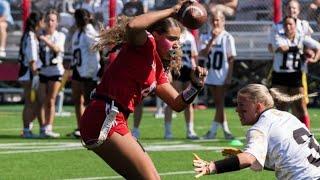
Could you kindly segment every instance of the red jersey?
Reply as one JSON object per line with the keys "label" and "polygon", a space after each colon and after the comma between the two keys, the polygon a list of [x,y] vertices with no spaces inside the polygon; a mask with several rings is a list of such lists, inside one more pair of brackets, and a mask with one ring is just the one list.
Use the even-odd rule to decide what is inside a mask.
{"label": "red jersey", "polygon": [[108,66],[104,74],[100,83],[96,89],[97,94],[105,95],[114,100],[118,103],[122,105],[122,108],[126,109],[132,112],[134,111],[134,107],[140,103],[141,103],[142,99],[155,89],[156,86],[165,83],[169,82],[167,75],[164,71],[160,58],[156,50],[156,44],[154,39],[152,35],[148,35],[148,38],[145,44],[141,46],[135,46],[128,44],[124,44],[121,49],[115,60]]}

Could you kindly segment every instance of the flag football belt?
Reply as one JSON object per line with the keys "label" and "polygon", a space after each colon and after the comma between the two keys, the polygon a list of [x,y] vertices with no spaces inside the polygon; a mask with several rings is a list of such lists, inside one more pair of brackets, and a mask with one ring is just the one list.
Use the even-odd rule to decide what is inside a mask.
{"label": "flag football belt", "polygon": [[83,144],[86,148],[91,149],[97,148],[98,147],[106,140],[111,129],[113,127],[117,125],[116,117],[119,112],[121,112],[127,117],[128,114],[125,114],[126,113],[120,110],[123,110],[120,105],[113,100],[107,97],[102,95],[98,95],[94,92],[92,92],[90,98],[93,99],[102,100],[106,102],[105,110],[106,116],[102,125],[99,135],[98,139],[94,140],[93,142],[88,144],[84,143]]}

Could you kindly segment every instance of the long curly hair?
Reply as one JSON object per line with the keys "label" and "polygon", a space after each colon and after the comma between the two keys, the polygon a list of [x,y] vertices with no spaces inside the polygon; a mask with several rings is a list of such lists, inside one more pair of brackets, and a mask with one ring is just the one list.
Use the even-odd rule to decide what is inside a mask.
{"label": "long curly hair", "polygon": [[[122,44],[127,42],[126,31],[126,27],[128,23],[132,17],[123,16],[119,16],[116,20],[116,25],[111,28],[106,29],[102,27],[100,27],[100,31],[99,35],[100,41],[95,44],[94,44],[93,48],[98,50],[102,50],[106,48],[106,47],[114,51],[113,47],[114,48],[120,48]],[[167,72],[171,71],[175,73],[179,74],[182,66],[182,59],[181,61],[182,54],[182,50],[179,48],[176,49],[171,51],[169,51],[170,57],[171,57],[175,60],[169,60],[161,59],[164,67]],[[153,32],[157,32],[158,34],[162,34],[167,33],[169,28],[172,27],[178,27],[180,28],[178,21],[173,18],[166,18],[155,23],[148,28],[147,31],[151,33]]]}

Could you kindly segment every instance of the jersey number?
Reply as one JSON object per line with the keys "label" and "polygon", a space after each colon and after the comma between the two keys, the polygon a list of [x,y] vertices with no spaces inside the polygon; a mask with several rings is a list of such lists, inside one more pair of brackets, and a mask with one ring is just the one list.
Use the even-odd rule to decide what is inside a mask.
{"label": "jersey number", "polygon": [[73,62],[74,66],[81,66],[82,62],[81,54],[81,50],[80,49],[76,49],[75,51],[74,49],[73,58]]}
{"label": "jersey number", "polygon": [[221,51],[217,51],[213,53],[212,59],[209,53],[207,67],[208,69],[212,68],[218,70],[222,68],[223,54]]}
{"label": "jersey number", "polygon": [[288,70],[289,69],[287,65],[288,55],[292,55],[293,59],[291,60],[293,61],[292,64],[293,67],[292,68],[296,70],[299,70],[301,66],[299,58],[298,60],[297,57],[298,51],[288,51],[285,53],[283,53],[282,66],[281,64],[280,69],[284,70]]}
{"label": "jersey number", "polygon": [[304,128],[300,128],[298,129],[293,131],[293,137],[298,144],[302,144],[306,142],[307,141],[303,139],[303,136],[308,136],[306,137],[310,138],[310,143],[309,141],[308,147],[311,149],[313,149],[318,153],[316,154],[311,153],[308,157],[308,161],[313,165],[317,167],[319,167],[320,165],[320,157],[319,159],[320,153],[320,147],[316,142],[316,141],[308,131]]}
{"label": "jersey number", "polygon": [[49,64],[47,64],[46,59],[46,49],[45,45],[40,45],[39,50],[39,57],[41,61],[42,62],[44,67],[49,66],[53,66],[58,64],[55,62],[53,62],[53,58],[54,60],[57,56],[58,55],[50,50],[49,53]]}

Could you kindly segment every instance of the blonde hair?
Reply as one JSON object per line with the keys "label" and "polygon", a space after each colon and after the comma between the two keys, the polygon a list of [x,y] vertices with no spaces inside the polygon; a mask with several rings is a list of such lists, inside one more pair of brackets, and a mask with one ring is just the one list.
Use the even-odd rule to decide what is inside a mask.
{"label": "blonde hair", "polygon": [[282,92],[277,88],[273,88],[269,89],[265,86],[261,84],[250,84],[238,90],[238,95],[247,95],[247,97],[251,100],[256,103],[263,103],[266,107],[267,108],[272,108],[274,105],[274,100],[281,102],[284,102],[288,103],[301,99],[305,97],[305,95],[301,94],[295,94],[297,95],[290,96],[287,94]]}
{"label": "blonde hair", "polygon": [[126,34],[126,27],[130,19],[129,17],[125,16],[119,16],[116,20],[116,25],[111,28],[107,29],[105,29],[101,24],[100,27],[100,31],[99,36],[100,40],[95,44],[94,43],[93,49],[99,50],[103,50],[106,47],[115,46],[119,44],[125,43],[127,41]]}

